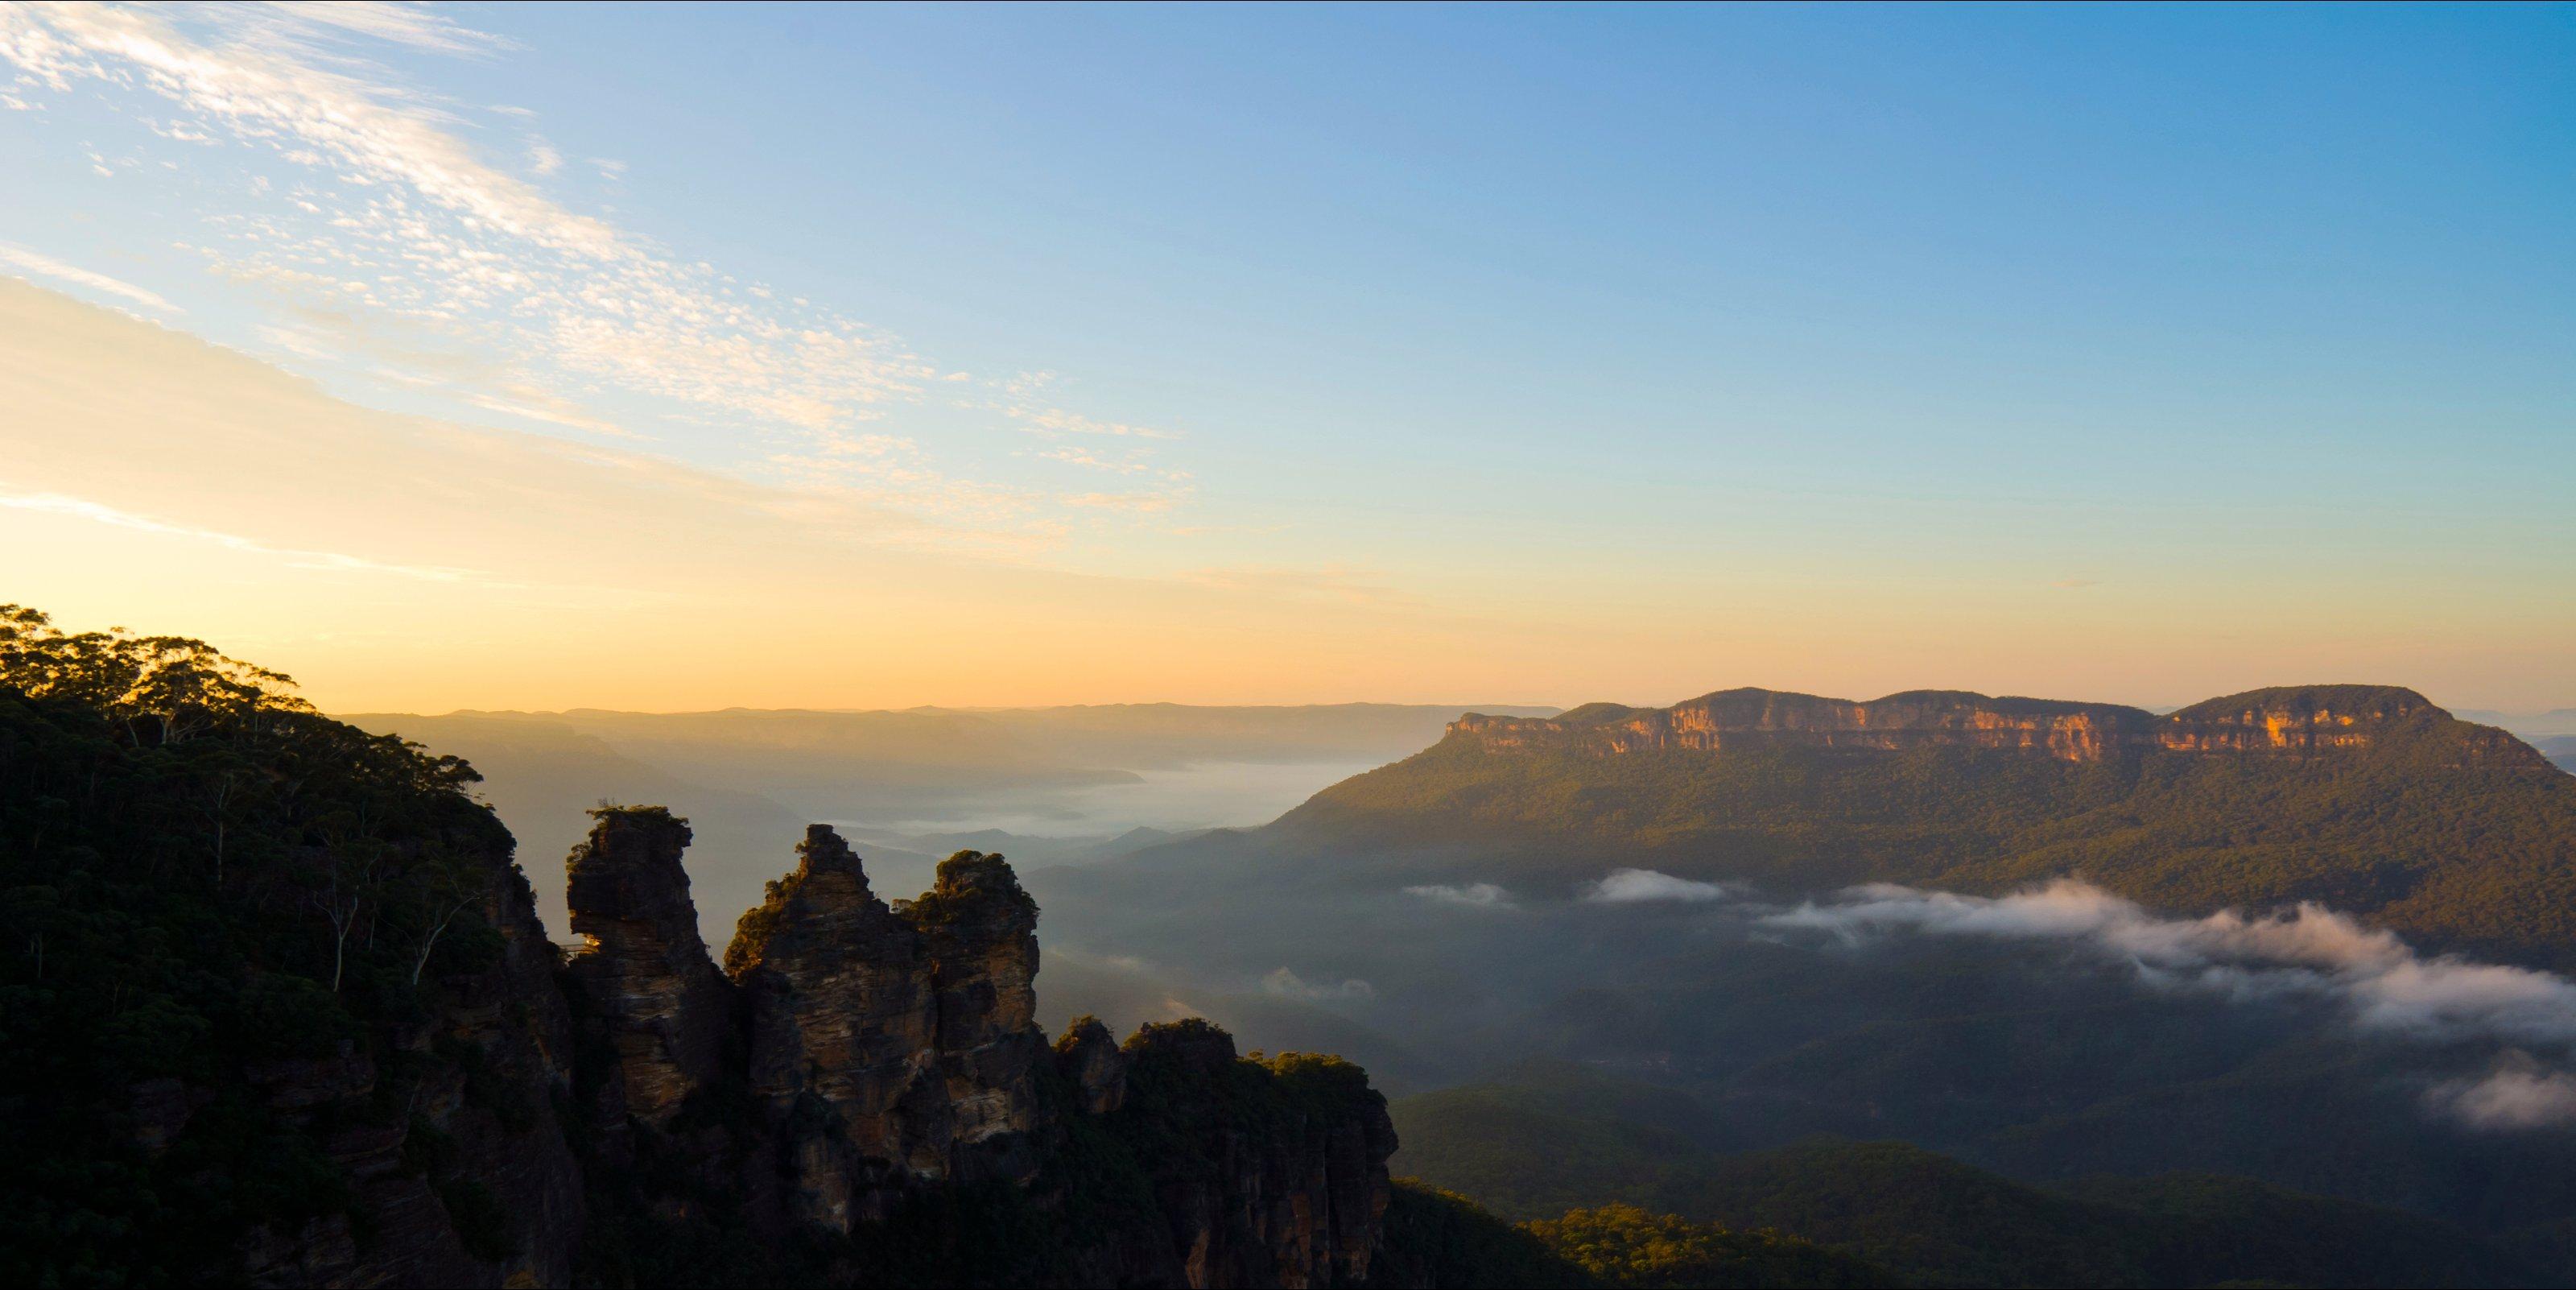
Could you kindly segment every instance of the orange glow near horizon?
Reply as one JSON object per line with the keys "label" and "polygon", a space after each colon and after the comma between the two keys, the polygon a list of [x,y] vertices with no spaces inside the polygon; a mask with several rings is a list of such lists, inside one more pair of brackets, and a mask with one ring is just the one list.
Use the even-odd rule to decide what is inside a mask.
{"label": "orange glow near horizon", "polygon": [[0,279],[0,406],[11,408],[0,480],[0,549],[12,553],[0,597],[49,611],[60,624],[192,635],[296,676],[326,710],[990,706],[1149,701],[1264,704],[1369,701],[1492,704],[1660,703],[1743,683],[1861,698],[1918,686],[2171,704],[2274,683],[2366,681],[2411,685],[2454,707],[2533,708],[2562,704],[2572,617],[2564,597],[2513,597],[2457,581],[2372,589],[2366,570],[2300,584],[2140,563],[2133,579],[2054,587],[2009,557],[1965,571],[1792,550],[1762,564],[1684,553],[1653,567],[1567,556],[1557,565],[1500,567],[1468,542],[1388,547],[1373,571],[1299,569],[1287,534],[1273,564],[1208,568],[1187,547],[1086,552],[998,547],[971,531],[904,520],[834,494],[746,482],[641,452],[391,414],[354,406],[257,360],[35,287]]}

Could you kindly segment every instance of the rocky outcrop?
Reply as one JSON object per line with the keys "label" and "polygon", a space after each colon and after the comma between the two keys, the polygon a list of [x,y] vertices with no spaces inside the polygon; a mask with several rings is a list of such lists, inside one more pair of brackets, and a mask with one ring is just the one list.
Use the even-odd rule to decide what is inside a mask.
{"label": "rocky outcrop", "polygon": [[1137,1125],[1149,1139],[1189,1142],[1192,1149],[1152,1162],[1155,1192],[1178,1237],[1178,1280],[1188,1285],[1315,1287],[1362,1283],[1368,1275],[1392,1189],[1383,1163],[1397,1144],[1383,1098],[1370,1090],[1360,1069],[1338,1059],[1289,1054],[1265,1063],[1241,1060],[1228,1033],[1200,1019],[1143,1027],[1122,1050],[1135,1101],[1110,1122]]}
{"label": "rocky outcrop", "polygon": [[1119,1109],[1125,1101],[1126,1063],[1117,1042],[1107,1027],[1094,1016],[1086,1015],[1073,1021],[1055,1047],[1055,1060],[1064,1077],[1079,1091],[1083,1111],[1093,1115],[1106,1115]]}
{"label": "rocky outcrop", "polygon": [[[1052,1048],[1035,1025],[1038,910],[1002,857],[967,851],[943,861],[931,891],[889,904],[873,892],[861,861],[831,827],[811,826],[792,870],[742,919],[719,974],[698,945],[680,856],[687,825],[658,810],[610,809],[571,862],[573,927],[590,940],[563,974],[600,1042],[586,1083],[622,1103],[623,1123],[604,1123],[615,1161],[649,1162],[659,1185],[623,1178],[619,1200],[654,1226],[686,1232],[711,1221],[790,1247],[819,1230],[847,1239],[855,1260],[875,1228],[963,1188],[1021,1196],[1036,1230],[1061,1230],[1063,1248],[1014,1277],[1052,1284],[1319,1286],[1365,1279],[1388,1189],[1385,1162],[1395,1145],[1383,1102],[1356,1067],[1325,1057],[1243,1061],[1224,1032],[1202,1022],[1147,1028],[1122,1049],[1096,1019],[1083,1018]],[[831,1280],[862,1278],[863,1261],[802,1269]],[[1153,1200],[1105,1209],[1085,1188]],[[707,1113],[679,1113],[699,1093]]]}
{"label": "rocky outcrop", "polygon": [[940,864],[933,889],[900,911],[928,941],[936,995],[938,1067],[948,1113],[946,1131],[952,1176],[969,1181],[999,1178],[1025,1182],[1036,1166],[1027,1148],[1038,1123],[1037,1077],[1048,1048],[1035,1023],[1034,977],[1038,969],[1037,908],[1001,857],[963,851]]}
{"label": "rocky outcrop", "polygon": [[[1088,1017],[1051,1046],[1034,1024],[1037,908],[1002,857],[959,851],[918,899],[888,903],[873,891],[861,860],[830,827],[810,828],[796,864],[741,921],[721,972],[700,940],[683,860],[689,826],[660,807],[598,810],[594,831],[567,861],[573,928],[587,943],[565,957],[543,935],[525,879],[497,845],[457,867],[483,888],[453,893],[482,916],[469,945],[422,957],[421,1010],[388,1016],[376,1043],[340,1037],[244,1064],[228,1096],[178,1078],[145,1079],[117,1092],[121,1146],[152,1159],[183,1156],[195,1121],[255,1111],[315,1148],[326,1201],[226,1237],[227,1279],[255,1285],[956,1284],[1302,1287],[1363,1283],[1382,1235],[1394,1138],[1384,1102],[1357,1068],[1327,1057],[1238,1058],[1229,1035],[1203,1021],[1146,1027],[1124,1046]],[[264,978],[278,1016],[319,1003],[313,981]]]}
{"label": "rocky outcrop", "polygon": [[712,1083],[720,1074],[727,1039],[734,1027],[734,994],[708,957],[680,857],[692,837],[686,822],[659,808],[627,808],[596,811],[594,832],[567,859],[570,928],[588,942],[566,964],[594,1019],[617,1050],[619,1079],[612,1088],[626,1114],[657,1125],[676,1115],[689,1094]]}
{"label": "rocky outcrop", "polygon": [[1848,748],[1896,751],[1928,746],[2011,751],[2085,763],[2128,751],[2318,756],[2379,746],[2393,739],[2428,735],[2439,740],[2452,764],[2546,770],[2546,759],[2504,731],[2460,722],[2410,689],[2376,686],[2313,686],[2262,690],[2208,701],[2161,716],[2133,707],[1940,691],[1909,691],[1863,702],[1749,688],[1718,692],[1658,710],[1593,704],[1550,719],[1469,714],[1449,727],[1449,736],[1495,752],[1557,751],[1604,757],[1672,748],[1712,752],[1777,748]]}
{"label": "rocky outcrop", "polygon": [[[1017,1112],[1017,1132],[1032,1128],[1032,1102],[1026,1078],[959,1087],[954,1074],[975,1068],[974,1053],[1001,1039],[975,997],[944,984],[950,979],[983,981],[986,995],[1033,999],[1034,947],[1018,962],[997,962],[993,953],[964,954],[926,934],[908,908],[901,914],[873,894],[859,859],[829,826],[815,825],[801,845],[799,869],[772,885],[764,905],[746,914],[726,962],[750,1002],[750,1085],[788,1135],[806,1218],[844,1231],[860,1219],[881,1217],[914,1184],[974,1175],[972,1152],[1003,1130],[961,1135],[960,1118],[985,1121],[982,1109],[1000,1104]],[[995,868],[1021,903],[1028,903],[1000,859],[963,852],[942,867],[942,876]],[[1013,1034],[1037,1043],[1033,1017],[1023,1012]],[[1032,904],[1019,934],[1029,938],[1035,924]],[[961,1170],[960,1142],[970,1150]]]}
{"label": "rocky outcrop", "polygon": [[798,871],[773,885],[765,905],[747,914],[727,961],[751,1001],[752,1088],[782,1114],[799,1098],[811,1098],[830,1115],[813,1123],[829,1148],[799,1148],[815,1160],[842,1155],[856,1164],[847,1186],[859,1216],[880,1216],[899,1190],[919,1181],[1027,1180],[1034,1170],[1030,1136],[1038,1126],[1037,1067],[1047,1048],[1035,1024],[1036,908],[1001,857],[962,851],[941,864],[933,891],[890,907],[872,894],[858,858],[828,825],[810,827]]}

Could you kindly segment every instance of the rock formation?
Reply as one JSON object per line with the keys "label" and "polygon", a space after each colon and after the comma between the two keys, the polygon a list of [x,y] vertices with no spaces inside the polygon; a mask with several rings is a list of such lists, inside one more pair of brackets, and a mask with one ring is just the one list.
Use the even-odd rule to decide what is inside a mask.
{"label": "rock formation", "polygon": [[[673,1182],[610,1189],[659,1224],[733,1223],[773,1243],[816,1230],[863,1243],[874,1226],[955,1188],[1006,1187],[1045,1214],[1097,1200],[1067,1191],[1123,1172],[1138,1204],[1099,1212],[1058,1257],[1014,1274],[1046,1283],[1223,1286],[1316,1286],[1364,1280],[1389,1190],[1384,1162],[1395,1147],[1383,1102],[1356,1067],[1326,1058],[1238,1059],[1225,1032],[1201,1022],[1146,1028],[1122,1050],[1098,1021],[1085,1017],[1052,1050],[1034,1023],[1037,908],[1002,857],[962,851],[942,863],[931,891],[891,905],[873,893],[861,861],[829,826],[809,827],[796,870],[770,884],[763,904],[745,914],[718,973],[696,936],[680,853],[687,826],[656,808],[602,810],[596,830],[570,860],[572,926],[590,940],[564,971],[603,1069],[588,1071],[613,1148]],[[1088,1164],[1062,1169],[1079,1120],[1087,1120]],[[1155,1090],[1148,1106],[1129,1097],[1135,1079]],[[851,1263],[824,1269],[836,1281],[859,1275]]]}
{"label": "rock formation", "polygon": [[666,1122],[690,1093],[717,1079],[732,1026],[733,994],[705,951],[680,856],[692,837],[686,823],[657,808],[601,811],[591,837],[567,860],[570,928],[589,942],[566,965],[619,1054],[618,1092],[624,1111],[650,1124]]}
{"label": "rock formation", "polygon": [[[672,1247],[739,1272],[864,1285],[889,1258],[918,1276],[926,1260],[963,1278],[1043,1285],[1314,1287],[1364,1282],[1383,1231],[1395,1137],[1383,1103],[1358,1068],[1329,1057],[1239,1058],[1227,1033],[1201,1020],[1145,1027],[1122,1048],[1096,1018],[1081,1018],[1051,1047],[1034,1025],[1037,909],[1001,856],[958,852],[920,899],[889,904],[873,894],[861,861],[829,826],[809,828],[798,863],[742,921],[719,972],[700,941],[682,858],[689,827],[660,808],[608,808],[567,862],[573,928],[589,942],[557,965],[519,873],[499,866],[483,906],[504,947],[488,970],[444,981],[455,1004],[411,1033],[398,1079],[360,1051],[271,1064],[249,1074],[270,1105],[315,1129],[353,1188],[349,1211],[253,1233],[240,1252],[251,1282],[272,1285],[566,1285],[583,1278],[650,1284],[701,1279],[707,1265],[670,1261]],[[1016,1204],[1029,1249],[918,1249],[879,1228],[955,1204]],[[134,1141],[159,1151],[208,1099],[178,1080],[133,1089]],[[398,1093],[404,1116],[350,1114]]]}
{"label": "rock formation", "polygon": [[844,1230],[859,1219],[882,1217],[907,1188],[920,1183],[997,1177],[1025,1183],[1033,1173],[1029,1136],[1039,1123],[1035,1065],[1045,1046],[1034,1024],[1035,909],[1001,858],[962,852],[942,865],[935,891],[895,909],[873,895],[859,860],[831,828],[816,824],[800,847],[800,868],[771,886],[766,903],[747,914],[726,959],[749,1004],[750,1088],[791,1131],[808,1218]]}
{"label": "rock formation", "polygon": [[972,1181],[995,1177],[1024,1182],[1035,1165],[1023,1149],[1038,1117],[1036,1078],[1048,1048],[1035,1023],[1034,977],[1038,969],[1037,909],[1001,857],[962,851],[939,865],[934,888],[899,912],[921,931],[929,947],[936,998],[938,1067],[947,1113],[946,1133],[953,1175]]}
{"label": "rock formation", "polygon": [[1098,1018],[1087,1015],[1075,1020],[1054,1048],[1058,1067],[1080,1092],[1084,1112],[1094,1115],[1104,1115],[1118,1110],[1125,1100],[1125,1060],[1114,1037]]}
{"label": "rock formation", "polygon": [[[1333,1058],[1284,1057],[1265,1068],[1266,1079],[1294,1090],[1283,1106],[1242,1097],[1209,1099],[1198,1091],[1231,1085],[1245,1074],[1229,1034],[1196,1019],[1145,1027],[1125,1046],[1128,1076],[1161,1110],[1125,1113],[1155,1121],[1155,1131],[1194,1142],[1188,1159],[1156,1162],[1155,1192],[1181,1236],[1178,1275],[1143,1267],[1124,1271],[1194,1286],[1320,1287],[1365,1282],[1392,1189],[1383,1162],[1397,1146],[1392,1123],[1359,1068]],[[1085,1046],[1079,1034],[1068,1034],[1068,1050]],[[1306,1113],[1297,1107],[1327,1107],[1325,1114]]]}

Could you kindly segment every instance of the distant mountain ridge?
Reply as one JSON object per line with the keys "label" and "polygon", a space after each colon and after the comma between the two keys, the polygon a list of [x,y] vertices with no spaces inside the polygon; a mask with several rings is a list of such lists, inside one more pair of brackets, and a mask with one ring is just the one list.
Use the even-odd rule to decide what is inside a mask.
{"label": "distant mountain ridge", "polygon": [[1432,872],[1563,894],[1615,867],[1648,867],[1695,879],[1752,880],[1777,889],[1814,891],[1874,880],[1983,892],[2076,875],[2159,909],[2196,912],[2315,899],[2442,947],[2576,963],[2576,781],[2530,745],[2499,729],[2461,721],[2412,690],[2391,686],[2332,685],[2263,689],[2206,701],[2161,716],[2128,706],[1918,690],[1864,702],[1753,689],[1727,690],[1658,710],[1591,704],[1550,719],[1466,715],[1421,754],[1329,787],[1264,831],[1273,844],[1312,854],[1375,853],[1416,882]]}
{"label": "distant mountain ridge", "polygon": [[[2092,761],[2132,747],[2185,752],[2274,752],[2301,755],[2369,747],[2396,733],[2426,726],[2468,727],[2412,690],[2392,686],[2334,685],[2263,689],[2206,701],[2162,715],[2122,705],[1983,695],[1964,691],[1908,691],[1864,702],[1753,688],[1727,689],[1658,710],[1591,703],[1551,719],[1470,714],[1448,728],[1447,736],[1474,738],[1490,750],[1546,747],[1610,756],[1645,749],[1685,748],[1711,752],[1749,745],[1900,749],[1930,744],[2032,751],[2069,761]],[[2450,731],[2463,761],[2530,769],[2548,768],[2539,753],[2501,729],[2472,727]]]}

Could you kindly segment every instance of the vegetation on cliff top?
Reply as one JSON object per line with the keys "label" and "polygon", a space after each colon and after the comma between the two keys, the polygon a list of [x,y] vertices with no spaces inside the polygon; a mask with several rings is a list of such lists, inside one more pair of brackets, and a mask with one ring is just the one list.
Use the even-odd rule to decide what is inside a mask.
{"label": "vegetation on cliff top", "polygon": [[[300,1063],[373,1062],[376,1089],[362,1114],[398,1123],[423,1057],[392,1037],[427,1018],[447,976],[487,968],[502,950],[480,900],[508,869],[508,835],[465,791],[476,777],[467,765],[321,717],[292,693],[290,680],[185,638],[61,632],[34,610],[0,605],[0,1023],[0,1280],[22,1285],[226,1280],[244,1234],[349,1211],[352,1193],[322,1148],[323,1129],[284,1113],[257,1077],[289,1079]],[[440,1183],[451,1207],[472,1211],[477,1195],[455,1178]],[[407,1164],[434,1172],[441,1163],[424,1150]]]}
{"label": "vegetation on cliff top", "polygon": [[933,888],[909,903],[909,918],[918,926],[929,927],[989,913],[1016,914],[1033,919],[1038,911],[1034,900],[1020,885],[1002,855],[961,849],[939,863]]}

